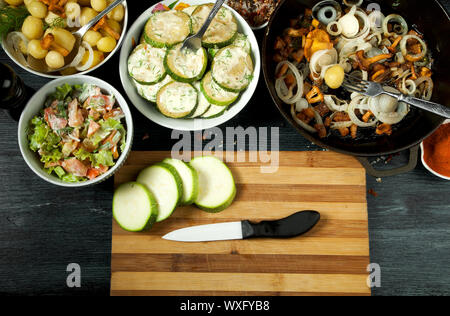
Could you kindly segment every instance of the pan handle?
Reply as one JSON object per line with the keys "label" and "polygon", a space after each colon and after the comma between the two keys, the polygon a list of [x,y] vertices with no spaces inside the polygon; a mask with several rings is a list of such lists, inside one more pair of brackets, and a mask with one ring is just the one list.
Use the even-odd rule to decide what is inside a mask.
{"label": "pan handle", "polygon": [[387,170],[379,170],[375,169],[373,165],[372,165],[367,157],[357,157],[357,158],[366,170],[368,174],[374,177],[378,178],[389,177],[402,174],[407,173],[411,171],[416,168],[418,162],[419,154],[419,149],[420,145],[410,148],[410,152],[409,161],[406,165],[398,168]]}

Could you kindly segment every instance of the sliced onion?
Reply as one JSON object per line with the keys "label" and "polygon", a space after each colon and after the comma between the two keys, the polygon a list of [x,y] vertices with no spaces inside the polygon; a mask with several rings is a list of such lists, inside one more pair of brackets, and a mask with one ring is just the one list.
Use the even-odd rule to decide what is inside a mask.
{"label": "sliced onion", "polygon": [[351,72],[350,76],[363,80],[367,81],[368,79],[368,72],[364,70],[356,70],[352,72]]}
{"label": "sliced onion", "polygon": [[[379,31],[373,33],[366,38],[366,41],[370,43],[373,46],[379,46],[381,44],[382,40],[382,36],[381,32],[377,32]],[[375,41],[376,39],[376,43]]]}
{"label": "sliced onion", "polygon": [[18,61],[21,64],[29,67],[29,65],[21,49],[20,48],[20,41],[22,41],[25,46],[28,46],[29,41],[28,40],[22,32],[10,32],[7,37],[6,42],[11,49],[14,56]]}
{"label": "sliced onion", "polygon": [[349,0],[343,0],[343,2],[346,6],[350,7],[352,6],[356,6],[358,7],[362,5],[363,1],[364,0],[359,0],[355,2],[353,1],[352,0],[350,4],[348,1]]}
{"label": "sliced onion", "polygon": [[371,12],[368,17],[369,18],[370,26],[371,30],[375,32],[382,32],[383,30],[383,22],[385,18],[384,14],[380,11],[378,10],[374,10],[376,11]]}
{"label": "sliced onion", "polygon": [[338,20],[342,27],[342,34],[348,38],[351,38],[357,35],[360,29],[359,22],[355,15],[357,8],[356,6],[353,6],[349,12]]}
{"label": "sliced onion", "polygon": [[[338,36],[341,35],[342,31],[342,27],[340,23],[336,21],[333,21],[327,25],[327,31],[330,35],[334,36]],[[333,27],[335,26],[337,30],[338,31],[333,31]]]}
{"label": "sliced onion", "polygon": [[378,120],[384,123],[392,125],[400,123],[406,116],[409,112],[409,107],[406,103],[402,102],[398,103],[397,111],[388,113],[378,112],[380,113],[375,114]]}
{"label": "sliced onion", "polygon": [[[81,45],[85,48],[88,49],[89,55],[89,57],[87,61],[84,65],[80,65],[76,67],[75,67],[78,71],[82,72],[87,70],[90,69],[93,63],[94,59],[94,53],[92,48],[90,44],[84,41],[83,41]],[[80,62],[81,64],[81,61]]]}
{"label": "sliced onion", "polygon": [[315,52],[311,58],[310,65],[310,70],[313,76],[317,78],[321,73],[323,68],[326,66],[332,65],[337,63],[338,59],[338,55],[337,51],[333,48],[332,49],[326,50],[322,50]]}
{"label": "sliced onion", "polygon": [[359,20],[356,18],[358,22],[358,31],[355,35],[351,36],[347,35],[345,35],[343,30],[343,35],[349,38],[350,39],[362,39],[366,38],[369,34],[371,29],[370,26],[370,22],[367,14],[362,10],[359,9],[355,11],[355,17],[358,16],[362,21],[364,26],[360,26]]}
{"label": "sliced onion", "polygon": [[413,39],[418,40],[422,47],[422,51],[420,54],[414,55],[409,55],[413,58],[419,60],[423,59],[427,53],[427,46],[423,40],[417,36],[415,35],[405,35],[400,42],[400,48],[403,55],[405,58],[408,54],[407,47],[407,42],[409,39]]}
{"label": "sliced onion", "polygon": [[302,128],[311,133],[317,133],[317,130],[304,122],[297,117],[296,114],[295,109],[295,105],[292,104],[291,107],[291,113],[292,117],[296,123],[300,125]]}
{"label": "sliced onion", "polygon": [[[304,79],[295,65],[288,61],[283,61],[278,64],[276,68],[277,73],[281,67],[286,63],[293,74],[296,80],[297,92],[294,96],[291,91],[286,92],[287,88],[284,82],[284,77],[277,79],[275,83],[275,88],[278,96],[284,103],[289,104],[294,104],[303,96],[304,86],[303,88]],[[284,84],[285,91],[282,91]]]}
{"label": "sliced onion", "polygon": [[[322,23],[326,25],[327,25],[332,22],[336,21],[336,20],[338,17],[338,13],[336,9],[332,6],[324,6],[318,11],[317,16],[318,20]],[[327,13],[331,13],[331,17],[327,18]]]}
{"label": "sliced onion", "polygon": [[348,105],[349,104],[345,101],[338,98],[334,95],[325,95],[324,98],[324,102],[328,107],[331,111],[342,112],[343,112],[347,111]]}
{"label": "sliced onion", "polygon": [[401,52],[397,52],[395,56],[395,59],[398,63],[403,64],[406,62],[404,57],[402,53]]}
{"label": "sliced onion", "polygon": [[[406,80],[407,77],[404,77],[401,82],[400,88],[400,92],[401,92],[408,95],[414,95],[417,89],[417,87],[415,83],[415,81],[410,79]],[[409,89],[408,87],[409,85]]]}
{"label": "sliced onion", "polygon": [[[386,17],[383,21],[383,23],[382,28],[385,36],[388,37],[399,35],[406,35],[408,32],[408,27],[407,23],[403,17],[397,14],[391,14]],[[389,32],[388,27],[388,23],[391,21],[395,21],[399,23],[402,27],[402,28],[401,32],[395,33],[397,32]]]}
{"label": "sliced onion", "polygon": [[434,85],[433,80],[429,77],[419,77],[415,82],[417,89],[417,91],[421,91],[419,90],[419,86],[426,82],[427,82],[427,88],[420,97],[426,100],[431,100],[433,93]]}
{"label": "sliced onion", "polygon": [[74,68],[78,66],[81,62],[83,58],[86,51],[86,49],[82,46],[80,46],[77,54],[74,58],[72,62],[68,65],[68,68]]}
{"label": "sliced onion", "polygon": [[343,122],[332,122],[330,128],[333,129],[338,129],[351,127],[354,124],[353,121],[347,121]]}
{"label": "sliced onion", "polygon": [[351,101],[347,112],[349,115],[352,122],[359,127],[371,127],[375,126],[378,121],[378,119],[372,120],[371,122],[367,122],[367,123],[360,120],[355,113],[355,110],[358,109],[363,108],[367,108],[367,97],[363,96],[357,96]]}

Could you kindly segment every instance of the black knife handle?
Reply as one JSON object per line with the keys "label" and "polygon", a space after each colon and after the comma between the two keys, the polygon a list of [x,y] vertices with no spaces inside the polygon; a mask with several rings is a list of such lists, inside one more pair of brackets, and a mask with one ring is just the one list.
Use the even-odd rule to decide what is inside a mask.
{"label": "black knife handle", "polygon": [[313,211],[301,211],[281,220],[273,221],[263,221],[259,223],[253,223],[249,221],[242,221],[242,227],[243,239],[256,238],[292,238],[303,234],[309,231],[317,224],[320,219],[320,213]]}

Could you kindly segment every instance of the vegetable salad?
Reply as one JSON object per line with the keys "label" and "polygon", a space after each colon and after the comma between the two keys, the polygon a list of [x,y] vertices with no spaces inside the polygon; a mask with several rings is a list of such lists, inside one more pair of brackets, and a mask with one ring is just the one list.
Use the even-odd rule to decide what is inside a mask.
{"label": "vegetable salad", "polygon": [[55,92],[48,97],[41,112],[31,120],[28,132],[28,137],[30,149],[38,154],[46,172],[54,174],[66,182],[81,182],[94,179],[108,171],[114,164],[126,147],[126,130],[121,121],[125,116],[122,110],[116,103],[115,97],[103,94],[98,86],[88,84],[71,86],[67,84],[56,88]]}

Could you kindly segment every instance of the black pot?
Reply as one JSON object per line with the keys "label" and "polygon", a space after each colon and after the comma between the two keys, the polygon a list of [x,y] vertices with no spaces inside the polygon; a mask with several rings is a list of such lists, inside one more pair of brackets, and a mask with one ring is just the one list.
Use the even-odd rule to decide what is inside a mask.
{"label": "black pot", "polygon": [[[289,26],[289,19],[297,17],[307,8],[311,8],[319,1],[311,0],[282,0],[271,18],[264,37],[262,52],[263,66],[263,71],[266,83],[275,104],[286,120],[290,122],[305,138],[318,145],[327,149],[346,154],[356,156],[368,170],[369,174],[379,177],[392,175],[410,171],[417,165],[418,155],[418,147],[423,140],[429,136],[443,123],[444,119],[431,113],[413,108],[404,121],[394,127],[394,133],[390,136],[375,136],[373,131],[355,139],[343,138],[336,134],[323,139],[311,134],[303,129],[292,119],[289,106],[285,105],[277,96],[274,85],[275,71],[276,64],[273,60],[273,46],[277,36],[282,34],[283,30]],[[433,80],[435,85],[433,95],[433,101],[450,107],[450,77],[449,73],[450,65],[450,43],[449,39],[450,29],[449,17],[442,5],[436,0],[429,1],[417,0],[378,0],[374,1],[364,1],[362,7],[366,8],[369,3],[379,3],[384,14],[398,13],[407,20],[408,24],[424,34],[425,39],[435,61],[433,68]],[[410,163],[406,166],[399,169],[384,171],[376,171],[369,162],[368,157],[383,156],[397,153],[411,149]]]}

